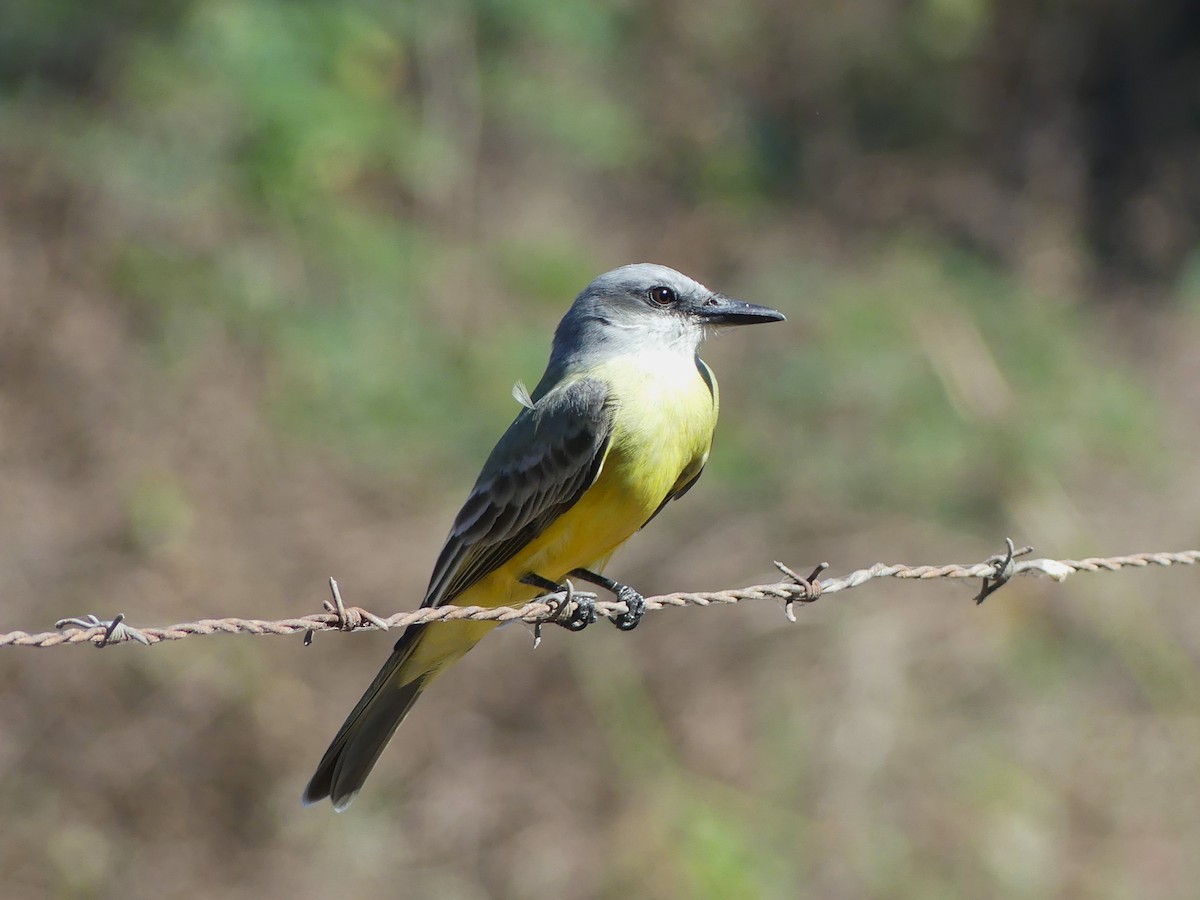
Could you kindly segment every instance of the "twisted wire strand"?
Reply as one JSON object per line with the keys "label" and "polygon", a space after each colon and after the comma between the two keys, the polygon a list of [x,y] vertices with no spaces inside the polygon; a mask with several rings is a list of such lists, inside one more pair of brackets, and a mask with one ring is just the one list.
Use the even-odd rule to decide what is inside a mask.
{"label": "twisted wire strand", "polygon": [[[333,580],[334,603],[326,602],[326,613],[276,620],[248,619],[235,617],[207,619],[161,627],[134,628],[125,623],[123,613],[108,621],[91,616],[61,620],[56,631],[37,633],[14,631],[0,634],[0,647],[49,647],[78,644],[102,646],[133,641],[147,646],[197,635],[219,634],[289,635],[304,633],[308,642],[313,632],[386,629],[438,621],[477,620],[503,622],[520,620],[537,626],[551,622],[570,612],[577,597],[595,598],[593,594],[568,590],[543,596],[518,607],[468,607],[448,606],[421,609],[382,617],[355,607],[344,607]],[[779,601],[793,621],[792,604],[813,602],[821,596],[855,588],[877,578],[917,579],[984,579],[978,602],[1016,575],[1044,575],[1061,582],[1075,572],[1114,572],[1127,568],[1200,564],[1200,550],[1140,553],[1122,556],[1056,560],[1048,559],[1015,560],[1029,548],[1015,552],[1009,540],[1008,551],[980,563],[914,566],[878,563],[837,578],[816,579],[823,566],[806,579],[777,562],[787,581],[712,592],[679,592],[646,598],[647,611],[672,607],[726,605],[755,600]],[[624,602],[596,600],[596,613],[609,619],[627,611]]]}

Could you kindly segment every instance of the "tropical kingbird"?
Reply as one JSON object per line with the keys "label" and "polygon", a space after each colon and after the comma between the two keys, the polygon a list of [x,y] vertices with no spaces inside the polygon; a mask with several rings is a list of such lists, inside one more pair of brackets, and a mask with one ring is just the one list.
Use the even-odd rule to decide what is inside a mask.
{"label": "tropical kingbird", "polygon": [[[518,605],[561,586],[569,575],[600,585],[626,603],[628,611],[613,620],[624,631],[635,627],[644,611],[644,599],[634,590],[598,574],[615,550],[663,508],[694,486],[708,459],[718,412],[718,382],[697,351],[705,336],[722,326],[782,321],[784,316],[773,309],[728,298],[669,268],[637,263],[602,274],[580,293],[557,328],[547,369],[533,393],[513,392],[524,407],[493,449],[454,524],[434,568],[422,607]],[[350,805],[394,732],[424,688],[496,626],[495,622],[461,621],[410,626],[337,734],[302,795],[307,805],[328,797],[339,812]],[[596,619],[594,604],[583,604],[567,627],[578,630]]]}

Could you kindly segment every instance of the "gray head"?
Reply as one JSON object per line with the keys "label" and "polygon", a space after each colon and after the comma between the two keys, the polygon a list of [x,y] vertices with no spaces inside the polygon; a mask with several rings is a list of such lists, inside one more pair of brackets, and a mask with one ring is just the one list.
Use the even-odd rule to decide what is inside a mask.
{"label": "gray head", "polygon": [[621,267],[597,277],[577,298],[558,326],[555,336],[551,364],[568,365],[581,359],[642,350],[673,350],[693,356],[707,334],[721,326],[783,321],[784,315],[772,309],[728,298],[673,269],[655,264],[641,263]]}

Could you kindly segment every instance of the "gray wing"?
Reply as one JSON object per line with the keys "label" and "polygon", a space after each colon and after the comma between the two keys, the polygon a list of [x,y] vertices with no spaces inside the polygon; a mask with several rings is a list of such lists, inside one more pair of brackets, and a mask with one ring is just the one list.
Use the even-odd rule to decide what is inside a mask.
{"label": "gray wing", "polygon": [[532,409],[523,409],[493,450],[468,498],[459,512],[435,566],[423,606],[442,606],[504,564],[577,501],[599,474],[609,443],[612,421],[606,385],[594,379],[582,379],[546,393]]}

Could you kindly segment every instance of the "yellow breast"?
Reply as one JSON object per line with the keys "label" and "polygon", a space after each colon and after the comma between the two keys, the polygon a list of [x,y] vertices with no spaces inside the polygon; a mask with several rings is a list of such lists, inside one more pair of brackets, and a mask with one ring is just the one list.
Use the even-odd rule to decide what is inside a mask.
{"label": "yellow breast", "polygon": [[682,473],[703,463],[709,452],[718,411],[716,380],[700,360],[683,358],[680,354],[666,352],[659,354],[640,354],[637,359],[615,360],[603,374],[613,386],[614,420],[610,448],[600,477],[591,490],[616,494],[612,501],[629,505],[634,516],[643,516],[634,528],[640,527],[675,486]]}
{"label": "yellow breast", "polygon": [[642,354],[615,359],[588,376],[604,378],[612,387],[613,427],[608,452],[597,480],[579,501],[536,541],[530,561],[555,580],[577,567],[600,568],[615,549],[645,524],[676,486],[685,472],[698,472],[709,454],[718,410],[716,382],[704,364],[676,353]]}
{"label": "yellow breast", "polygon": [[644,353],[614,359],[587,374],[611,384],[613,427],[607,454],[598,478],[577,503],[498,570],[455,599],[456,604],[496,605],[523,601],[541,592],[518,581],[523,574],[533,572],[559,583],[574,568],[602,569],[612,552],[646,523],[680,481],[684,473],[697,474],[708,457],[718,411],[718,392],[715,378],[702,362],[676,353]]}

